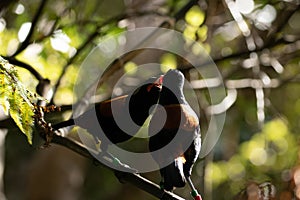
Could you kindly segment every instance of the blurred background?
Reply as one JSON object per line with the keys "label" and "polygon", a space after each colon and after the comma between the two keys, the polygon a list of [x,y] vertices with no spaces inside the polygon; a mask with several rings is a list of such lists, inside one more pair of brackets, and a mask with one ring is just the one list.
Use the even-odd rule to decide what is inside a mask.
{"label": "blurred background", "polygon": [[[203,65],[193,66],[184,59],[169,52],[157,50],[146,50],[138,54],[123,58],[122,63],[111,70],[112,74],[98,87],[96,99],[100,101],[108,98],[110,94],[119,95],[128,92],[143,72],[138,70],[140,65],[150,63],[161,63],[156,73],[165,73],[168,69],[177,68],[183,72],[197,96],[203,137],[204,138],[211,115],[226,113],[226,119],[222,134],[212,152],[203,159],[198,161],[194,167],[192,179],[205,200],[238,199],[248,199],[242,195],[248,186],[255,184],[259,190],[265,189],[260,183],[271,182],[276,188],[276,200],[300,199],[300,182],[299,141],[300,119],[300,19],[299,0],[201,0],[197,1],[179,0],[101,0],[76,1],[72,0],[30,0],[1,0],[0,5],[0,55],[16,66],[20,80],[27,88],[48,98],[50,103],[61,106],[62,111],[45,115],[48,122],[54,123],[70,117],[72,113],[72,104],[77,103],[79,98],[73,94],[73,89],[78,79],[78,71],[83,61],[92,49],[105,37],[141,27],[164,27],[181,32],[186,39],[191,39],[202,45],[204,50],[192,45],[187,41],[186,45],[196,55],[208,53],[221,74],[226,91],[226,97],[218,102],[219,108],[214,114],[211,109],[212,103],[207,89],[220,87],[219,83],[213,80],[205,80],[194,68]],[[3,113],[0,106],[0,153],[0,199],[16,200],[25,199],[49,200],[56,199],[116,199],[133,200],[138,199],[153,200],[153,196],[128,184],[121,184],[111,171],[88,160],[64,147],[53,144],[49,148],[41,149],[43,142],[36,133],[31,147],[26,141],[26,138],[8,116]],[[146,151],[145,140],[134,139],[126,144],[120,145],[135,151]],[[124,72],[130,75],[118,90],[111,91],[113,85]],[[157,171],[141,175],[157,183],[161,180]],[[174,192],[188,199],[190,190],[187,186]],[[72,129],[67,137],[76,138],[76,129]],[[108,49],[106,57],[112,50]],[[83,82],[86,77],[80,77]],[[146,126],[142,131],[146,133]]]}

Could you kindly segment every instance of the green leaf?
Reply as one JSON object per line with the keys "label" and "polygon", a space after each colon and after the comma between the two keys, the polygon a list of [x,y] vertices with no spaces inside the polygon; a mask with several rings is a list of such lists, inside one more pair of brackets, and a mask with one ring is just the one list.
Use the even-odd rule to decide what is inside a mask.
{"label": "green leaf", "polygon": [[18,79],[17,71],[14,66],[8,63],[7,61],[0,57],[0,105],[2,105],[6,114],[10,114],[11,117],[19,128],[26,136],[29,144],[32,144],[32,134],[34,122],[34,107],[33,102],[41,98],[40,96],[26,89],[23,85]]}
{"label": "green leaf", "polygon": [[8,115],[9,106],[8,99],[6,93],[10,90],[7,86],[7,84],[5,84],[5,77],[4,73],[0,73],[0,106],[1,104],[6,115]]}
{"label": "green leaf", "polygon": [[197,6],[193,6],[186,14],[185,18],[186,22],[195,27],[197,27],[201,25],[204,21],[205,19],[205,15],[203,11]]}
{"label": "green leaf", "polygon": [[26,102],[22,98],[18,91],[16,90],[13,96],[14,97],[9,100],[10,105],[10,109],[9,111],[10,115],[20,129],[27,137],[29,144],[32,144],[32,127],[34,123],[34,120],[33,115],[34,117],[33,107]]}

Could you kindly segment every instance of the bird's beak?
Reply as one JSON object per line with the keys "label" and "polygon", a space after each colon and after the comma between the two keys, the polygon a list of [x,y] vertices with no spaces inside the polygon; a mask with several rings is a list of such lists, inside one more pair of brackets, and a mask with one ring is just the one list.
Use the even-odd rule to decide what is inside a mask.
{"label": "bird's beak", "polygon": [[156,80],[153,84],[152,84],[147,87],[147,91],[150,92],[153,87],[156,87],[160,89],[161,91],[162,87],[163,79],[163,75],[162,75],[157,79]]}

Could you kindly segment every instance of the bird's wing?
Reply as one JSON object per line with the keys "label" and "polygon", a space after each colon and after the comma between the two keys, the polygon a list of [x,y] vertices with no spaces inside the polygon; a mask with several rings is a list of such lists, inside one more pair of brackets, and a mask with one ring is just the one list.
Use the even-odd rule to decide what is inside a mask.
{"label": "bird's wing", "polygon": [[101,102],[97,108],[96,107],[97,111],[102,115],[100,116],[110,117],[114,114],[122,113],[126,105],[126,102],[128,95],[124,95],[124,96],[117,97],[112,99]]}
{"label": "bird's wing", "polygon": [[158,132],[160,128],[167,129],[178,129],[178,128],[182,129],[186,131],[192,131],[199,126],[199,121],[197,116],[194,111],[190,108],[190,106],[182,104],[171,104],[173,105],[168,105],[163,107],[159,107],[153,116],[151,120],[151,124],[150,130],[154,132]]}
{"label": "bird's wing", "polygon": [[[172,146],[167,147],[172,153],[172,157],[176,157],[183,154],[188,146],[198,137],[199,131],[199,122],[198,118],[194,112],[189,106],[176,104],[163,107],[159,107],[153,116],[150,123],[149,128],[149,134],[150,138],[149,143],[149,147],[150,151],[154,151],[160,149],[164,147],[172,142]],[[178,133],[177,139],[173,140]],[[169,156],[163,156],[164,159]],[[162,159],[157,158],[158,161]],[[168,154],[170,157],[170,152]]]}

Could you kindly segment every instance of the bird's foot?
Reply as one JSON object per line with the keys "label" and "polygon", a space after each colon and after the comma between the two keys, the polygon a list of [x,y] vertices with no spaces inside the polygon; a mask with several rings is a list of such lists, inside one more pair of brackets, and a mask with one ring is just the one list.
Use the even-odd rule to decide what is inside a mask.
{"label": "bird's foot", "polygon": [[195,199],[193,200],[202,200],[202,198],[200,194],[199,195],[197,190],[194,190],[191,192],[191,196]]}
{"label": "bird's foot", "polygon": [[195,200],[202,200],[202,198],[200,194],[198,192],[194,186],[194,184],[193,184],[191,179],[189,175],[184,177],[186,178],[186,180],[188,183],[192,191],[191,190],[191,195],[194,199]]}

